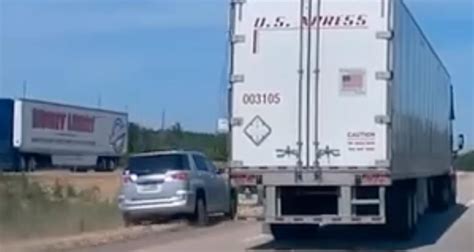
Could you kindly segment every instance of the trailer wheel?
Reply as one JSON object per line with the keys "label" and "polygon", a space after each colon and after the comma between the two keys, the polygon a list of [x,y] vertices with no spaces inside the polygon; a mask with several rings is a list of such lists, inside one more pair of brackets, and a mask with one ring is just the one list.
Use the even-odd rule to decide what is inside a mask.
{"label": "trailer wheel", "polygon": [[401,183],[392,185],[387,191],[387,203],[386,207],[387,225],[388,232],[395,238],[405,240],[410,239],[414,233],[416,228],[417,216],[417,202],[416,195],[410,187],[408,183]]}
{"label": "trailer wheel", "polygon": [[36,159],[33,157],[23,156],[20,158],[19,171],[24,172],[31,172],[35,170],[37,166]]}
{"label": "trailer wheel", "polygon": [[35,157],[32,157],[28,158],[27,166],[27,170],[28,172],[32,172],[36,170],[37,166],[37,162]]}
{"label": "trailer wheel", "polygon": [[27,169],[27,158],[24,156],[23,156],[19,158],[19,164],[16,170],[18,172],[25,172]]}
{"label": "trailer wheel", "polygon": [[117,163],[115,159],[108,159],[107,162],[107,171],[111,172],[115,171],[116,168],[118,166],[116,165]]}
{"label": "trailer wheel", "polygon": [[430,182],[431,184],[431,188],[429,198],[431,208],[438,211],[442,211],[447,209],[456,203],[456,178],[452,178],[452,177],[448,175],[432,178]]}

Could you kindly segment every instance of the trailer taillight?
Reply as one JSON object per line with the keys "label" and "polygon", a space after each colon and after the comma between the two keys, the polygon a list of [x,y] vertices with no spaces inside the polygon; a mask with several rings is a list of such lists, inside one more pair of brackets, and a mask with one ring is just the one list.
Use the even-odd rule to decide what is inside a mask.
{"label": "trailer taillight", "polygon": [[237,174],[231,174],[230,179],[231,177],[232,182],[238,185],[255,185],[259,183],[261,183],[261,177],[260,175],[250,174],[241,173]]}
{"label": "trailer taillight", "polygon": [[364,174],[358,175],[356,177],[356,183],[357,185],[370,186],[377,186],[390,185],[391,183],[391,179],[389,174],[385,173],[366,173],[368,174]]}

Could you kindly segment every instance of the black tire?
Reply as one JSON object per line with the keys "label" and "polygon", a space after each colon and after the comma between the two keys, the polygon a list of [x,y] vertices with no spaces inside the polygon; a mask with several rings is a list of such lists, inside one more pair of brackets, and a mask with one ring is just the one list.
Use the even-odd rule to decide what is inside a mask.
{"label": "black tire", "polygon": [[21,156],[19,159],[18,166],[16,170],[18,172],[27,172],[28,170],[28,158],[25,156]]}
{"label": "black tire", "polygon": [[109,159],[108,161],[108,165],[107,165],[108,167],[107,172],[114,172],[117,168],[117,160],[113,159]]}
{"label": "black tire", "polygon": [[209,225],[209,217],[207,211],[206,203],[203,197],[198,197],[196,201],[195,211],[193,221],[193,223],[195,226],[204,227]]}
{"label": "black tire", "polygon": [[34,172],[37,168],[37,162],[35,157],[32,156],[27,159],[28,160],[27,163],[27,167],[26,171],[29,172]]}
{"label": "black tire", "polygon": [[229,210],[225,215],[228,219],[233,220],[235,219],[237,213],[237,209],[238,205],[236,196],[235,194],[231,194],[230,199],[230,203]]}
{"label": "black tire", "polygon": [[431,183],[430,198],[429,196],[430,202],[430,206],[433,210],[438,211],[443,211],[456,204],[456,193],[457,195],[456,186],[456,179],[448,175],[432,178],[430,182]]}
{"label": "black tire", "polygon": [[127,215],[124,215],[123,218],[124,223],[125,227],[131,227],[136,226],[141,224],[140,220],[137,219]]}
{"label": "black tire", "polygon": [[399,183],[393,185],[387,189],[387,203],[386,207],[387,227],[389,234],[394,238],[402,240],[408,240],[413,236],[416,226],[416,209],[415,204],[417,204],[413,190],[408,183]]}

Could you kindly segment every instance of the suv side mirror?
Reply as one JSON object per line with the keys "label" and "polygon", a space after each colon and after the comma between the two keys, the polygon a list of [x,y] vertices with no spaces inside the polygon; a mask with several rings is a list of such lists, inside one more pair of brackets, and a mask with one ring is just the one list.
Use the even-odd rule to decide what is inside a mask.
{"label": "suv side mirror", "polygon": [[459,134],[458,137],[458,151],[460,151],[464,149],[465,139],[464,135],[463,134]]}

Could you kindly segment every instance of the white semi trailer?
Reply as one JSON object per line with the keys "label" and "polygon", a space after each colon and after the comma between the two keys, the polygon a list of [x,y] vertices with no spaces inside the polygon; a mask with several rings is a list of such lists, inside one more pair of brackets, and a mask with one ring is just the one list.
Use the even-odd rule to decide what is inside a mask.
{"label": "white semi trailer", "polygon": [[32,171],[38,168],[55,166],[62,167],[68,167],[80,170],[91,168],[104,171],[112,171],[117,167],[119,159],[127,152],[128,124],[128,117],[126,113],[90,108],[29,99],[0,99],[0,170]]}
{"label": "white semi trailer", "polygon": [[[231,156],[230,163],[232,182],[241,187],[257,185],[263,189],[263,215],[259,217],[277,239],[285,237],[302,225],[359,225],[364,224],[385,225],[396,235],[407,237],[413,233],[419,218],[429,207],[446,208],[456,202],[456,178],[452,164],[454,155],[452,125],[454,119],[453,96],[450,74],[402,0],[232,0],[230,14],[230,54],[229,119]],[[461,135],[458,149],[462,148],[463,137]]]}

